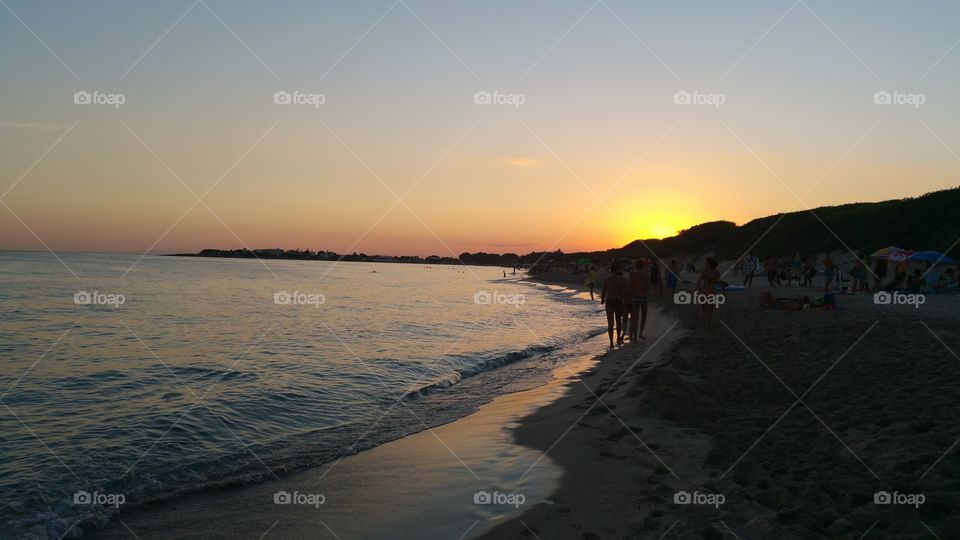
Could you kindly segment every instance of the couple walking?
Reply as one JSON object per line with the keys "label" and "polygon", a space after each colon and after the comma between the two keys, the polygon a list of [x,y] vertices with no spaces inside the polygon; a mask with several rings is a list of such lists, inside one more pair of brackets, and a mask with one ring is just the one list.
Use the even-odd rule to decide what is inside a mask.
{"label": "couple walking", "polygon": [[647,261],[643,259],[636,261],[634,270],[626,277],[622,274],[621,264],[614,262],[610,268],[610,274],[604,281],[601,293],[601,304],[605,305],[610,346],[614,348],[614,329],[616,329],[617,343],[622,344],[626,335],[635,343],[640,339],[646,339],[643,335],[647,317],[647,292],[650,285],[651,273]]}

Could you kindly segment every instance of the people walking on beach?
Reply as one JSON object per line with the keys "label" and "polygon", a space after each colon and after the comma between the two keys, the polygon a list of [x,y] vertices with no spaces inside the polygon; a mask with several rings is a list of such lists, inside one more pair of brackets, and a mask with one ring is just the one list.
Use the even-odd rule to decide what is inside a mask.
{"label": "people walking on beach", "polygon": [[744,287],[751,287],[754,278],[760,270],[760,262],[755,250],[749,254],[745,256],[743,266],[742,266],[744,274]]}
{"label": "people walking on beach", "polygon": [[[718,293],[717,286],[721,276],[717,268],[719,262],[710,256],[706,261],[706,265],[699,277],[696,285],[696,289],[706,296],[715,298]],[[708,301],[701,304],[701,311],[707,323],[712,322],[714,309],[717,303]]]}
{"label": "people walking on beach", "polygon": [[591,266],[587,274],[585,282],[585,286],[589,287],[591,301],[595,301],[594,292],[597,276],[597,271],[595,266]]}
{"label": "people walking on beach", "polygon": [[[631,303],[629,335],[631,342],[635,343],[640,339],[646,339],[643,332],[646,323],[648,310],[647,299],[647,295],[650,274],[646,268],[646,260],[640,259],[636,261],[635,270],[630,273],[629,278],[631,297]],[[672,271],[667,276],[668,288],[670,285],[670,278]],[[676,265],[676,260],[671,263]]]}
{"label": "people walking on beach", "polygon": [[835,264],[829,252],[827,252],[823,261],[824,269],[824,292],[828,292],[831,290],[831,286],[835,276]]}
{"label": "people walking on beach", "polygon": [[608,333],[611,348],[614,348],[614,326],[617,332],[617,342],[622,343],[623,332],[622,323],[623,313],[626,296],[629,291],[629,284],[627,280],[621,273],[619,263],[615,262],[610,267],[610,273],[604,281],[602,289],[600,303],[604,305],[607,319]]}

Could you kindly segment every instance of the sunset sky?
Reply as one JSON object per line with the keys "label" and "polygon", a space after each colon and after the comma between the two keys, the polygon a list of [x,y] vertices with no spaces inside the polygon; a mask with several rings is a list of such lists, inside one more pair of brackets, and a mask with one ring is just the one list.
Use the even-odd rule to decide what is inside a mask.
{"label": "sunset sky", "polygon": [[[196,251],[202,248],[279,247],[390,254],[448,255],[468,251],[592,250],[622,245],[634,239],[664,236],[703,221],[726,219],[739,223],[774,213],[826,205],[912,196],[960,184],[960,5],[956,2],[798,1],[698,2],[557,1],[471,2],[400,0],[350,2],[189,0],[164,2],[4,0],[0,14],[0,249],[150,252]],[[73,103],[77,91],[124,95],[122,106]],[[274,104],[277,91],[324,95],[323,104]],[[680,91],[720,105],[674,103]],[[490,92],[508,103],[475,104],[476,92]],[[889,92],[894,104],[875,103],[876,92]]]}

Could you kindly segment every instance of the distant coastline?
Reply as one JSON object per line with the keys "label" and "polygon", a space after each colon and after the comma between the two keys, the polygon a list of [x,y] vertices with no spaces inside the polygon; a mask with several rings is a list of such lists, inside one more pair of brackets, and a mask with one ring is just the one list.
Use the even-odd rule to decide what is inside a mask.
{"label": "distant coastline", "polygon": [[181,257],[233,258],[283,260],[314,260],[318,261],[392,263],[447,265],[495,266],[511,268],[526,269],[542,261],[554,262],[565,255],[560,251],[547,253],[535,252],[521,256],[513,253],[495,254],[481,252],[475,253],[463,253],[456,257],[431,255],[425,257],[413,255],[402,255],[392,256],[361,253],[341,254],[331,251],[319,251],[295,249],[289,250],[278,248],[256,249],[222,249],[206,248],[197,253],[178,253],[164,255]]}
{"label": "distant coastline", "polygon": [[427,257],[370,255],[363,253],[340,254],[330,251],[267,249],[206,249],[194,254],[172,254],[179,256],[395,263],[494,266],[530,269],[532,276],[548,270],[554,265],[584,262],[601,265],[619,258],[679,258],[689,262],[710,255],[722,260],[734,260],[751,251],[758,251],[767,256],[792,256],[798,252],[804,255],[820,254],[836,250],[843,245],[864,254],[891,245],[920,250],[938,250],[960,259],[956,240],[960,232],[960,215],[955,211],[960,205],[960,188],[952,188],[910,198],[872,203],[857,203],[784,213],[755,219],[740,226],[728,221],[708,222],[693,226],[667,238],[636,240],[618,248],[590,252],[534,251],[523,255],[508,253],[465,252],[456,257],[431,255]]}
{"label": "distant coastline", "polygon": [[434,255],[426,257],[414,256],[394,256],[368,255],[364,253],[340,254],[331,251],[293,250],[286,250],[277,248],[265,249],[240,249],[228,250],[207,248],[197,253],[183,253],[171,254],[167,256],[188,257],[232,258],[261,259],[302,260],[363,262],[458,265],[463,264],[460,259],[452,257],[442,257]]}

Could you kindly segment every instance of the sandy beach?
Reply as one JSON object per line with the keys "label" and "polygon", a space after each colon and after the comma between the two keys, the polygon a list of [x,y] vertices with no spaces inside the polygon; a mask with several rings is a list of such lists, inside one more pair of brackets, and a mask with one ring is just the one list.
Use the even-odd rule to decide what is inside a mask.
{"label": "sandy beach", "polygon": [[[515,432],[516,440],[551,456],[565,471],[560,487],[549,503],[538,505],[487,533],[483,538],[794,538],[799,539],[918,538],[957,538],[960,534],[957,490],[960,459],[955,450],[960,431],[954,407],[960,394],[955,375],[960,368],[956,297],[930,295],[921,306],[875,305],[872,295],[839,296],[837,311],[760,311],[758,298],[765,287],[729,293],[711,326],[705,326],[695,306],[676,305],[665,295],[654,300],[646,342],[607,354],[584,380],[588,384],[526,418]],[[776,289],[777,296],[817,295],[814,289]]]}

